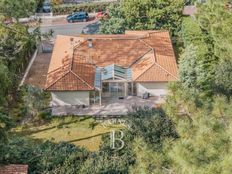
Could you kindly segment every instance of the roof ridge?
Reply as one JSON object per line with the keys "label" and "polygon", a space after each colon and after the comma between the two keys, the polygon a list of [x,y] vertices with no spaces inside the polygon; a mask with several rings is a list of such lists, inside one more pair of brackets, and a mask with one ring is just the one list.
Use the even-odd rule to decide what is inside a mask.
{"label": "roof ridge", "polygon": [[133,81],[135,81],[145,73],[150,69],[152,68],[155,63],[155,61],[152,65],[141,74]]}
{"label": "roof ridge", "polygon": [[56,71],[62,68],[63,67],[59,67],[47,73],[48,74],[54,73]]}
{"label": "roof ridge", "polygon": [[[75,60],[74,59],[75,50],[82,45],[88,41],[86,40],[84,40],[84,41],[80,43],[80,44],[75,46],[73,50],[73,58],[71,59]],[[90,53],[87,58],[85,56],[85,58],[88,63],[88,64],[95,65],[94,61],[90,58]],[[73,66],[72,67],[73,69]]]}
{"label": "roof ridge", "polygon": [[[153,47],[151,51],[153,51],[154,55],[153,53],[154,60],[153,64],[150,64],[152,65],[141,74],[135,79],[136,82],[136,79],[137,79],[150,69],[155,63],[156,61],[154,49]],[[144,54],[143,58],[145,56]]]}
{"label": "roof ridge", "polygon": [[141,42],[145,43],[144,44],[152,49],[155,49],[143,40],[141,38],[137,39]]}
{"label": "roof ridge", "polygon": [[156,62],[155,63],[156,65],[166,72],[171,75],[178,80],[179,80],[178,77],[177,77],[163,67],[159,64]]}
{"label": "roof ridge", "polygon": [[150,49],[141,56],[137,59],[130,65],[127,67],[131,67],[139,61],[147,54],[153,50],[151,49]]}
{"label": "roof ridge", "polygon": [[82,40],[84,41],[80,41],[80,43],[74,46],[72,52],[71,63],[70,70],[72,70],[73,69],[74,57],[75,52],[76,48],[80,47],[80,46],[86,42],[88,41],[86,40]]}
{"label": "roof ridge", "polygon": [[[172,43],[171,36],[170,38],[170,33],[168,31],[164,30],[165,31],[161,30],[158,32],[167,32],[169,37],[167,38],[170,42],[171,43],[172,53],[174,57],[175,63],[176,66],[177,64],[175,56],[174,49]],[[173,74],[166,69],[157,62],[155,63],[162,69],[167,72],[171,75],[178,80],[179,80],[178,77]]]}
{"label": "roof ridge", "polygon": [[92,86],[87,83],[89,82],[87,82],[74,72],[71,70],[70,72],[78,78],[84,83],[91,88],[95,88],[93,87]]}
{"label": "roof ridge", "polygon": [[67,75],[70,71],[69,71],[65,73],[61,76],[61,77],[56,80],[51,84],[47,87],[44,89],[46,90],[56,83],[61,79]]}

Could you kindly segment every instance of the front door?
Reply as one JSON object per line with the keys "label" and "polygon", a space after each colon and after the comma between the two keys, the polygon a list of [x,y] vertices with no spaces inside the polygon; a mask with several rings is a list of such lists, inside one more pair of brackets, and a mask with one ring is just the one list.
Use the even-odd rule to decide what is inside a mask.
{"label": "front door", "polygon": [[124,90],[125,86],[124,88],[124,83],[109,83],[110,85],[110,89],[111,97],[123,97],[124,95]]}

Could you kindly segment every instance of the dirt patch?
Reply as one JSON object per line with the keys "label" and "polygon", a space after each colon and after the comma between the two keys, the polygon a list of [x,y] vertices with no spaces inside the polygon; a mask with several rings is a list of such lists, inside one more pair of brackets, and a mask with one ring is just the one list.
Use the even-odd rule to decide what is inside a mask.
{"label": "dirt patch", "polygon": [[31,68],[25,81],[25,84],[29,84],[43,89],[45,87],[46,79],[47,74],[51,58],[52,53],[38,53],[37,57],[36,57],[34,62]]}

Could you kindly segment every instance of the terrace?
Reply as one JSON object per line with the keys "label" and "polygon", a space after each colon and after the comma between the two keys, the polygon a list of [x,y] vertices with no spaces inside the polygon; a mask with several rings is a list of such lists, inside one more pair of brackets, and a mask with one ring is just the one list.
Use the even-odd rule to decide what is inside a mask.
{"label": "terrace", "polygon": [[160,98],[156,97],[152,97],[148,99],[143,99],[139,97],[135,96],[129,96],[124,99],[112,98],[103,98],[102,101],[102,105],[96,104],[91,105],[87,107],[83,108],[75,106],[66,106],[52,107],[52,115],[57,115],[55,116],[64,115],[69,115],[88,116],[120,116],[125,115],[129,112],[133,110],[133,107],[149,107],[151,108],[156,107],[163,103],[164,100]]}

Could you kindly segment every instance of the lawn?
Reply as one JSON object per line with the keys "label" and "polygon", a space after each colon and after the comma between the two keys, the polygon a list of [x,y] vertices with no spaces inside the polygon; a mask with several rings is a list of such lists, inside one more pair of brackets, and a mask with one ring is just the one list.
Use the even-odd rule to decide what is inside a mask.
{"label": "lawn", "polygon": [[85,147],[91,151],[97,151],[99,148],[100,143],[101,145],[101,136],[104,134],[109,134],[110,131],[114,129],[121,129],[123,125],[117,124],[116,124],[108,126],[104,126],[100,123],[95,122],[93,118],[75,117],[65,117],[61,118],[59,117],[60,118],[55,118],[51,121],[49,123],[38,126],[17,127],[17,128],[13,130],[14,132],[37,139],[50,140],[56,142],[64,141],[72,143],[79,146]]}

